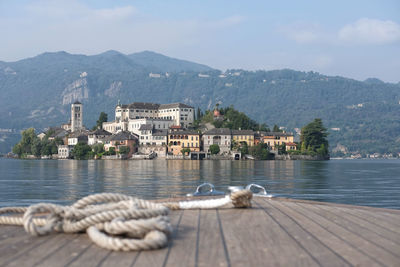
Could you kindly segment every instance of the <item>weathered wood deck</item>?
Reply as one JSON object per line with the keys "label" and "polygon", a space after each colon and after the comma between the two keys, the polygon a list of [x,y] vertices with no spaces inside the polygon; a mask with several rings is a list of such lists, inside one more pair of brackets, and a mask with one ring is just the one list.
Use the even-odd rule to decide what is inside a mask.
{"label": "weathered wood deck", "polygon": [[24,232],[21,227],[0,225],[0,266],[211,266],[344,266],[348,265],[367,266],[400,266],[400,211],[305,201],[259,198],[254,199],[252,209],[187,210],[171,212],[170,217],[175,229],[174,233],[167,248],[159,250],[138,252],[111,252],[100,248],[92,244],[85,234],[77,235],[58,234],[42,237],[33,237]]}

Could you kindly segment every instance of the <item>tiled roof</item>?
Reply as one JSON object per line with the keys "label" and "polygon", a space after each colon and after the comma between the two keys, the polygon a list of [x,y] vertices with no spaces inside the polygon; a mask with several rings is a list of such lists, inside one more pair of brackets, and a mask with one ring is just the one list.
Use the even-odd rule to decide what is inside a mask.
{"label": "tiled roof", "polygon": [[159,109],[178,108],[192,108],[193,110],[193,107],[182,103],[172,103],[170,104],[161,104],[159,107]]}
{"label": "tiled roof", "polygon": [[90,135],[109,135],[113,134],[103,129],[97,129],[94,131],[89,132]]}
{"label": "tiled roof", "polygon": [[152,130],[153,128],[154,127],[150,124],[142,124],[139,129],[139,131],[146,130]]}
{"label": "tiled roof", "polygon": [[232,134],[235,135],[254,135],[254,131],[252,130],[232,130]]}
{"label": "tiled roof", "polygon": [[232,134],[232,130],[228,128],[214,128],[204,133],[204,135],[230,135]]}
{"label": "tiled roof", "polygon": [[111,135],[108,139],[110,141],[115,141],[132,140],[137,140],[138,138],[137,136],[129,132],[125,131],[122,131],[116,134]]}
{"label": "tiled roof", "polygon": [[178,131],[169,131],[168,134],[173,135],[201,135],[198,132],[189,130],[180,130]]}
{"label": "tiled roof", "polygon": [[152,135],[155,136],[166,136],[168,135],[168,131],[166,130],[154,130]]}
{"label": "tiled roof", "polygon": [[265,136],[293,136],[293,133],[279,132],[266,132]]}

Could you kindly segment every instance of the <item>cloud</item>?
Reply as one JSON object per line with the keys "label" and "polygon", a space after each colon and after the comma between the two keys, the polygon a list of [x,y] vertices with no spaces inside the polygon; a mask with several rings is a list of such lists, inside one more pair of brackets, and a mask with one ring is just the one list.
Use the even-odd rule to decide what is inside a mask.
{"label": "cloud", "polygon": [[354,23],[348,24],[341,28],[338,33],[338,38],[341,43],[350,44],[387,44],[399,41],[400,39],[400,25],[395,22],[388,20],[382,20],[365,18],[361,18]]}
{"label": "cloud", "polygon": [[280,26],[277,31],[283,33],[287,38],[296,42],[300,44],[306,44],[322,42],[326,39],[325,33],[322,30],[320,25],[316,23],[308,23],[300,21],[301,22],[296,22],[289,25]]}
{"label": "cloud", "polygon": [[337,30],[326,30],[321,25],[314,23],[297,22],[289,25],[284,26],[279,28],[279,31],[285,35],[289,39],[294,41],[299,44],[314,44],[339,45],[377,45],[388,44],[400,41],[400,25],[393,21],[385,20],[362,18],[355,22],[346,25]]}

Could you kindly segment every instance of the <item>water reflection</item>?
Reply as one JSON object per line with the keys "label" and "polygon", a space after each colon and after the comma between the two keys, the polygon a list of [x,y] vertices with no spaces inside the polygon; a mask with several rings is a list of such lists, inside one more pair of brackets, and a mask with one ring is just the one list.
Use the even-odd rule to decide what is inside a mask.
{"label": "water reflection", "polygon": [[0,159],[0,206],[16,205],[23,205],[45,201],[67,204],[89,194],[103,192],[114,192],[132,195],[147,199],[164,198],[174,196],[181,196],[194,191],[196,186],[204,182],[210,182],[214,184],[217,190],[226,191],[228,186],[243,186],[251,183],[255,183],[266,186],[268,192],[288,197],[394,208],[400,208],[400,161],[325,161],[321,162],[303,161],[232,161],[228,160],[214,161],[156,160],[148,161],[76,161],[72,160],[48,161],[44,160],[34,161]]}

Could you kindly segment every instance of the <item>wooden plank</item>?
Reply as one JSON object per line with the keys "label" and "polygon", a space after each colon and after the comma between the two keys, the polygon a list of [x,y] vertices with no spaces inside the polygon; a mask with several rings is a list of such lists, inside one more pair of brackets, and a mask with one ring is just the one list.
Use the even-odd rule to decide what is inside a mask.
{"label": "wooden plank", "polygon": [[254,207],[251,209],[222,209],[218,211],[219,213],[226,244],[230,260],[231,266],[258,266],[262,265],[277,266],[317,266],[318,262],[314,260],[311,256],[286,230],[269,215],[264,212],[264,210],[258,207]]}
{"label": "wooden plank", "polygon": [[350,263],[327,246],[323,243],[315,236],[304,228],[295,220],[283,211],[279,209],[268,200],[264,198],[257,198],[253,200],[256,204],[260,205],[267,214],[273,218],[286,229],[289,234],[309,252],[318,263],[319,265],[330,266],[350,266]]}
{"label": "wooden plank", "polygon": [[389,231],[382,227],[379,227],[366,221],[352,215],[344,212],[342,208],[324,207],[325,206],[316,205],[313,207],[319,209],[318,213],[331,220],[339,223],[344,227],[352,231],[360,232],[360,235],[364,236],[373,241],[397,254],[400,250],[400,235]]}
{"label": "wooden plank", "polygon": [[199,218],[200,210],[184,210],[182,216],[180,223],[173,241],[171,245],[171,249],[169,253],[168,257],[165,262],[164,266],[195,266],[197,261],[196,262],[197,253]]}
{"label": "wooden plank", "polygon": [[[44,259],[39,263],[38,262],[37,266],[50,266],[55,267],[62,266],[66,266],[70,264],[79,259],[79,256],[83,254],[92,246],[92,242],[89,239],[86,234],[79,234],[77,238],[66,244],[62,249],[57,251]],[[61,237],[64,235],[63,233]]]}
{"label": "wooden plank", "polygon": [[313,205],[302,204],[300,203],[295,203],[293,207],[295,209],[315,222],[318,222],[318,224],[323,225],[326,230],[333,233],[346,243],[347,243],[358,249],[360,252],[374,261],[382,265],[391,265],[394,263],[400,264],[399,259],[392,254],[386,250],[380,247],[368,240],[350,231],[343,227],[338,223],[333,222],[325,218],[317,213],[313,207]]}
{"label": "wooden plank", "polygon": [[8,264],[12,261],[17,260],[21,256],[33,249],[39,247],[50,240],[56,237],[55,235],[51,235],[40,237],[33,236],[28,234],[24,232],[24,234],[9,240],[4,240],[2,243],[2,247],[0,250],[0,263],[4,266]]}
{"label": "wooden plank", "polygon": [[307,214],[305,215],[301,213],[297,210],[294,202],[284,202],[277,200],[270,200],[271,204],[272,205],[286,213],[290,217],[293,219],[306,230],[312,234],[323,243],[333,251],[342,257],[348,262],[352,265],[378,266],[382,265],[380,264],[362,253],[355,247],[345,242],[340,238],[336,234],[329,231],[322,225],[310,219]]}
{"label": "wooden plank", "polygon": [[24,234],[24,231],[21,231],[22,226],[14,226],[4,225],[0,225],[0,241],[14,237]]}
{"label": "wooden plank", "polygon": [[94,244],[93,243],[85,252],[85,253],[80,254],[78,257],[68,264],[68,266],[75,267],[79,267],[83,266],[88,267],[95,266],[99,266],[112,251],[99,247]]}
{"label": "wooden plank", "polygon": [[[169,255],[170,251],[173,246],[175,239],[178,234],[177,230],[178,231],[182,217],[184,211],[178,210],[180,211],[174,211],[169,214],[169,217],[174,230],[172,234],[169,238],[169,243],[167,247],[162,249],[155,250],[149,251],[141,251],[138,255],[134,262],[133,266],[162,266],[165,262]],[[106,266],[108,265],[103,265]]]}
{"label": "wooden plank", "polygon": [[342,210],[345,212],[366,221],[371,223],[379,227],[384,228],[391,232],[395,234],[400,234],[400,227],[393,222],[396,221],[400,219],[400,215],[399,217],[398,215],[396,219],[390,219],[386,216],[383,214],[374,214],[373,212],[369,213],[362,212],[358,210],[354,209],[350,209],[352,210]]}
{"label": "wooden plank", "polygon": [[56,235],[55,237],[50,239],[46,242],[39,246],[35,246],[35,247],[19,256],[18,255],[17,261],[12,261],[6,266],[35,266],[41,262],[52,254],[61,249],[69,242],[78,237],[75,235]]}
{"label": "wooden plank", "polygon": [[199,231],[198,252],[198,257],[197,266],[229,266],[229,259],[226,251],[224,247],[224,235],[219,226],[220,226],[219,217],[216,210],[201,210]]}

